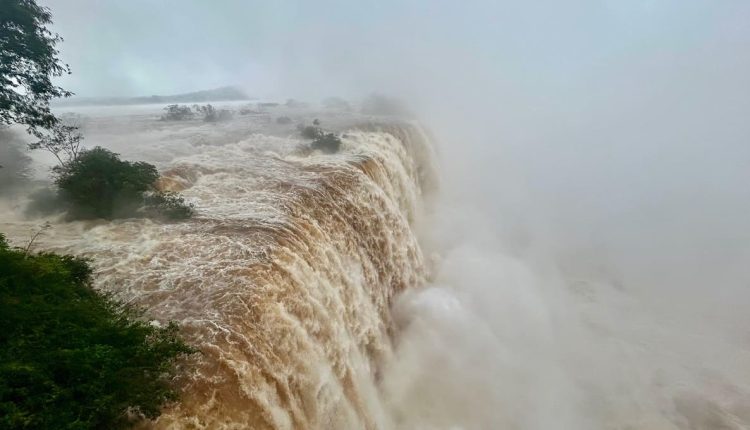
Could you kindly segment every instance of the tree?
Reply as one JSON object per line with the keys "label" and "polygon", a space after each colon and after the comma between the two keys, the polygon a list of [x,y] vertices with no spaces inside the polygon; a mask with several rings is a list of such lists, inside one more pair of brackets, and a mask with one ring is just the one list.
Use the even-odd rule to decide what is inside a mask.
{"label": "tree", "polygon": [[38,5],[35,0],[3,0],[0,12],[0,124],[17,123],[27,125],[30,131],[40,128],[50,128],[58,122],[50,110],[49,103],[52,98],[72,96],[72,93],[52,84],[52,78],[69,72],[69,67],[58,59],[58,51],[55,46],[63,40],[59,35],[50,31],[46,26],[52,23],[52,16],[49,9]]}
{"label": "tree", "polygon": [[200,114],[203,115],[203,120],[207,122],[214,122],[226,120],[232,118],[232,111],[225,109],[220,109],[218,110],[210,104],[202,105],[197,105],[197,104],[192,107]]}
{"label": "tree", "polygon": [[184,198],[176,192],[168,191],[166,192],[152,192],[144,194],[144,205],[146,215],[153,218],[164,218],[174,220],[180,220],[192,217],[194,213],[194,205],[186,203]]}
{"label": "tree", "polygon": [[316,125],[308,126],[301,125],[298,127],[302,137],[309,139],[316,139],[322,137],[325,133],[321,128]]}
{"label": "tree", "polygon": [[155,166],[144,162],[134,162],[122,161],[117,154],[100,147],[81,152],[75,161],[55,167],[54,172],[57,176],[55,181],[64,197],[73,204],[76,212],[74,216],[80,218],[114,218],[124,216],[132,216],[143,204],[143,193],[150,190],[159,175]]}
{"label": "tree", "polygon": [[164,107],[165,113],[161,116],[161,120],[166,121],[178,121],[185,120],[193,118],[194,114],[189,106],[174,104]]}
{"label": "tree", "polygon": [[323,129],[319,127],[320,123],[319,119],[315,119],[312,126],[299,125],[298,128],[302,137],[314,140],[309,147],[314,150],[320,150],[325,153],[334,153],[338,151],[341,145],[341,139],[332,133],[326,133]]}
{"label": "tree", "polygon": [[338,151],[342,143],[339,137],[338,137],[332,133],[324,133],[315,139],[312,143],[310,147],[314,150],[320,150],[325,153],[334,153]]}
{"label": "tree", "polygon": [[112,218],[144,216],[177,220],[189,218],[194,212],[193,205],[185,202],[184,198],[175,193],[162,193],[153,187],[159,175],[155,166],[145,162],[132,162],[120,160],[119,155],[101,147],[96,147],[90,150],[83,150],[75,160],[55,167],[53,171],[56,176],[55,182],[59,188],[62,199],[70,204],[69,213],[73,218]]}
{"label": "tree", "polygon": [[38,141],[28,144],[28,148],[33,150],[38,149],[46,150],[55,156],[61,166],[74,160],[75,161],[84,149],[81,145],[83,137],[79,131],[79,127],[58,122],[48,129],[43,131],[39,129],[33,130],[32,134],[39,139]]}
{"label": "tree", "polygon": [[172,323],[160,327],[147,321],[138,310],[125,306],[91,287],[93,271],[87,260],[72,256],[49,253],[34,254],[11,248],[0,233],[0,364],[0,429],[113,429],[128,428],[139,420],[157,417],[165,404],[176,399],[177,394],[171,382],[177,373],[176,360],[180,357],[195,352],[180,339],[177,326]]}

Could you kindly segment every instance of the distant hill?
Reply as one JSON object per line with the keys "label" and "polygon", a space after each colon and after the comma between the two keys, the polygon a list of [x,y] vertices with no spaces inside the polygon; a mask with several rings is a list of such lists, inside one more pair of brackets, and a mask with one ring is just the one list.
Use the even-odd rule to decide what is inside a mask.
{"label": "distant hill", "polygon": [[157,95],[137,97],[74,97],[54,101],[53,106],[99,105],[121,105],[144,104],[185,103],[192,103],[212,101],[227,101],[250,100],[250,98],[242,91],[236,87],[229,86],[214,89],[173,95]]}

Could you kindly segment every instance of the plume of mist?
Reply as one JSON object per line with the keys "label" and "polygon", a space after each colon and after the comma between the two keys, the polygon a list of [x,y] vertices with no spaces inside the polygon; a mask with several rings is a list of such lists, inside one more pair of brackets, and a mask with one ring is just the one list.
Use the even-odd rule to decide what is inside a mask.
{"label": "plume of mist", "polygon": [[[750,90],[749,32],[740,24],[750,18],[750,8],[739,2],[717,3],[697,2],[621,6],[583,2],[522,6],[509,3],[455,6],[442,4],[429,12],[413,3],[393,11],[389,25],[355,33],[350,44],[368,47],[366,60],[353,64],[338,62],[312,47],[319,64],[336,77],[345,74],[407,100],[439,139],[444,187],[436,221],[424,224],[426,248],[436,253],[435,284],[428,289],[404,295],[394,311],[404,322],[396,359],[383,381],[402,428],[743,428],[749,423],[750,383],[746,342],[748,318],[743,306],[748,300],[750,232],[748,181]],[[309,70],[298,65],[286,70]]]}

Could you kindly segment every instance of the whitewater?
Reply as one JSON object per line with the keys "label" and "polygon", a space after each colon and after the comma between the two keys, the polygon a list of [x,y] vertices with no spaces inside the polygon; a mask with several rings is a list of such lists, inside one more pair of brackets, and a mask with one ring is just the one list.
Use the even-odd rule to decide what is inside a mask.
{"label": "whitewater", "polygon": [[[273,108],[270,113],[255,112],[220,123],[158,121],[160,106],[79,108],[87,146],[101,145],[121,154],[122,158],[154,163],[161,171],[160,189],[178,191],[197,207],[194,219],[167,224],[143,219],[65,222],[61,217],[28,217],[24,211],[29,199],[21,195],[3,204],[0,228],[15,245],[24,245],[43,222],[51,223],[35,241],[35,248],[92,257],[96,273],[96,287],[144,310],[157,323],[178,321],[187,341],[201,352],[181,364],[180,400],[149,426],[156,428],[250,429],[750,429],[750,354],[744,332],[733,325],[664,313],[605,274],[581,278],[543,257],[516,252],[493,239],[497,221],[440,197],[440,160],[434,138],[417,122],[324,110]],[[273,121],[282,114],[310,124],[315,117],[342,137],[342,147],[335,155],[311,151],[294,127]],[[37,174],[44,177],[49,161],[37,153]]]}

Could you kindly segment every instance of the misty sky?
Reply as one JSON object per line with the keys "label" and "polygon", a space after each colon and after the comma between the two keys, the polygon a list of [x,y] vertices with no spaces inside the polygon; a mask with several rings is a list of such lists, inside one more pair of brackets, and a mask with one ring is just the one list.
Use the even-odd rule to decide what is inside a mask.
{"label": "misty sky", "polygon": [[[172,93],[237,83],[257,94],[303,92],[313,94],[329,92],[360,93],[379,88],[392,91],[417,86],[431,75],[462,74],[469,78],[510,80],[517,89],[533,89],[533,93],[548,94],[563,92],[604,76],[614,80],[622,67],[636,73],[658,73],[664,62],[681,63],[697,55],[705,59],[748,50],[750,4],[742,0],[596,0],[513,2],[392,1],[364,2],[340,1],[160,1],[42,0],[53,10],[56,30],[66,39],[61,47],[63,59],[73,67],[73,74],[62,82],[80,95],[140,95]],[[747,68],[747,54],[734,66]]]}
{"label": "misty sky", "polygon": [[316,100],[333,95],[356,97],[378,90],[408,99],[439,139],[447,178],[446,187],[482,206],[497,219],[525,222],[540,216],[562,233],[573,236],[628,241],[648,261],[669,256],[683,266],[711,254],[712,259],[744,258],[737,248],[750,244],[750,120],[750,3],[746,0],[710,0],[432,1],[258,1],[46,0],[55,17],[55,28],[65,39],[60,51],[74,72],[61,83],[81,96],[168,94],[235,84],[254,96]]}

